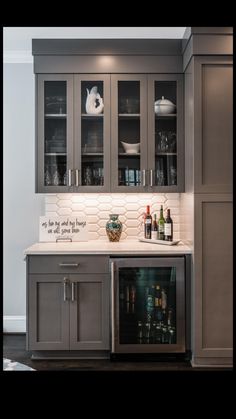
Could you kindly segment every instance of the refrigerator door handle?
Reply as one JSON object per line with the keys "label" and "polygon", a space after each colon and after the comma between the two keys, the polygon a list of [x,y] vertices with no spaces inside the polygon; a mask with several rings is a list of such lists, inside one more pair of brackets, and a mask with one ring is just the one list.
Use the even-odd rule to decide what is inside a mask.
{"label": "refrigerator door handle", "polygon": [[115,300],[115,263],[113,260],[111,263],[111,347],[111,352],[114,353],[115,349],[115,308],[114,304]]}

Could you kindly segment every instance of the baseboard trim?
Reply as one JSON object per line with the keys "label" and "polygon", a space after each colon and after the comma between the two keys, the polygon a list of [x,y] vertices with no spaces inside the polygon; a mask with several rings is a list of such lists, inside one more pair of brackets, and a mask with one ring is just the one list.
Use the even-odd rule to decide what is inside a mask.
{"label": "baseboard trim", "polygon": [[3,332],[6,333],[26,333],[26,316],[3,316]]}
{"label": "baseboard trim", "polygon": [[233,364],[231,363],[219,364],[221,363],[216,364],[218,363],[212,364],[208,363],[196,363],[192,360],[191,359],[191,364],[193,368],[214,368],[212,369],[217,368],[233,368]]}

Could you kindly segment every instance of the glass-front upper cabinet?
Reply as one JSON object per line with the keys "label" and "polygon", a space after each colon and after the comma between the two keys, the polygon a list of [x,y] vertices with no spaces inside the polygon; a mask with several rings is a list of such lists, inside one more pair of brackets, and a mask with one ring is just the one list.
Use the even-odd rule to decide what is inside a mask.
{"label": "glass-front upper cabinet", "polygon": [[74,78],[74,154],[75,180],[75,191],[92,192],[108,192],[110,185],[110,75],[93,75],[75,75]]}
{"label": "glass-front upper cabinet", "polygon": [[73,76],[69,75],[39,75],[37,81],[38,84],[37,93],[38,118],[37,123],[38,143],[37,180],[37,192],[64,192],[71,191],[72,187],[72,170],[73,164],[72,160],[73,134]]}
{"label": "glass-front upper cabinet", "polygon": [[138,192],[146,190],[147,148],[147,79],[145,75],[123,75],[112,75],[111,78],[111,119],[112,123],[111,128],[111,171],[112,175],[111,182],[111,188],[112,192]]}
{"label": "glass-front upper cabinet", "polygon": [[37,192],[55,193],[61,192],[184,192],[184,149],[183,126],[183,78],[181,74],[70,74],[39,74],[37,78],[37,131],[38,135],[37,150]]}
{"label": "glass-front upper cabinet", "polygon": [[148,156],[149,178],[149,189],[155,191],[169,191],[171,192],[183,190],[183,176],[184,154],[183,143],[183,92],[182,75],[168,74],[170,75],[148,75]]}

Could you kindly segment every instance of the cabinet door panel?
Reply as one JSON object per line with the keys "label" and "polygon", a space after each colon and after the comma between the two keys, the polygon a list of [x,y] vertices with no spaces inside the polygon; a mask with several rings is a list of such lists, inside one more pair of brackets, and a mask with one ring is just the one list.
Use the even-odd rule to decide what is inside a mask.
{"label": "cabinet door panel", "polygon": [[147,76],[137,74],[133,75],[127,74],[111,75],[111,188],[112,192],[147,192],[148,179],[147,162]]}
{"label": "cabinet door panel", "polygon": [[36,192],[46,192],[50,193],[63,192],[73,192],[73,186],[70,186],[69,171],[73,169],[73,163],[72,159],[73,153],[73,75],[37,75],[37,137],[38,145],[37,149],[38,157],[36,178],[37,176]]}
{"label": "cabinet door panel", "polygon": [[109,286],[109,275],[104,274],[90,275],[71,275],[70,278],[71,282],[74,283],[74,301],[71,301],[70,306],[70,349],[74,350],[79,349],[109,349]]}
{"label": "cabinet door panel", "polygon": [[149,192],[179,192],[184,191],[184,145],[183,122],[183,75],[171,74],[148,75],[148,167],[150,171],[149,188]]}
{"label": "cabinet door panel", "polygon": [[110,75],[98,74],[74,75],[74,125],[75,129],[74,146],[74,167],[78,174],[78,178],[76,179],[75,192],[108,192],[110,189]]}
{"label": "cabinet door panel", "polygon": [[28,332],[29,336],[29,350],[56,350],[69,349],[69,300],[64,301],[64,291],[63,276],[57,275],[39,275],[35,274],[28,277],[29,285],[28,303],[29,317],[29,328]]}
{"label": "cabinet door panel", "polygon": [[195,345],[195,357],[232,357],[233,335],[233,320],[232,316],[233,304],[233,256],[232,252],[233,246],[233,231],[232,226],[233,222],[232,213],[232,196],[225,194],[225,196],[213,194],[198,194],[195,199],[195,261],[194,265],[195,289],[195,336],[196,340]]}
{"label": "cabinet door panel", "polygon": [[232,193],[233,170],[233,71],[232,60],[221,57],[198,57],[194,59],[195,61],[195,95],[194,99],[195,103],[195,157],[195,188],[196,192],[203,193],[211,192],[220,193]]}
{"label": "cabinet door panel", "polygon": [[79,303],[77,307],[77,313],[79,321],[77,324],[77,335],[80,341],[97,341],[102,340],[102,300],[101,283],[77,283],[77,299],[79,296]]}

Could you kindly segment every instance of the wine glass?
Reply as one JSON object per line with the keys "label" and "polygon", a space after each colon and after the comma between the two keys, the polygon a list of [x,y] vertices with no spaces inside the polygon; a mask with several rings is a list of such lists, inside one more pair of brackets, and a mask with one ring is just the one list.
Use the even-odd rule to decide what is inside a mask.
{"label": "wine glass", "polygon": [[65,104],[65,100],[64,96],[58,96],[57,99],[57,101],[59,105],[59,114],[64,114],[65,112],[64,106]]}

